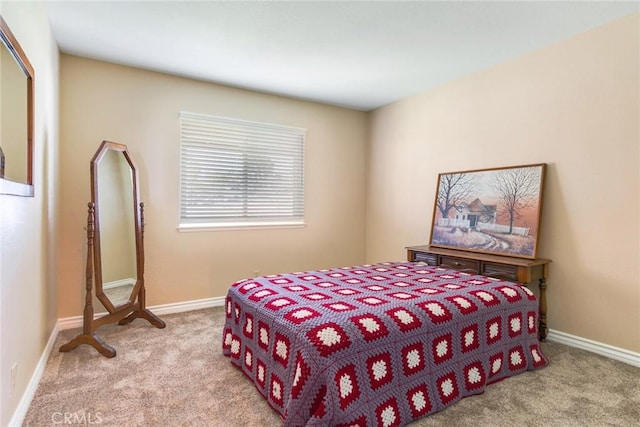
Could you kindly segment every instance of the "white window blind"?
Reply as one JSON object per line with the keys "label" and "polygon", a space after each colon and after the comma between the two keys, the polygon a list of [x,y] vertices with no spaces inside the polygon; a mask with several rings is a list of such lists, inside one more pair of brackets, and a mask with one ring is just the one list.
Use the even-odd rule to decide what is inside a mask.
{"label": "white window blind", "polygon": [[180,117],[181,158],[180,163],[180,226],[221,226],[301,224],[304,218],[304,179],[303,174],[305,129],[183,112]]}

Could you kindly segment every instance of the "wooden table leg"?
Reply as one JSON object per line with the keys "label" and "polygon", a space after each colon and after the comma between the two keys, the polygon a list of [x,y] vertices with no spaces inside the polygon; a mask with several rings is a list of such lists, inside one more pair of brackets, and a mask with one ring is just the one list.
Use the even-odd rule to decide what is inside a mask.
{"label": "wooden table leg", "polygon": [[539,305],[539,337],[540,341],[545,341],[548,331],[546,314],[547,314],[546,290],[547,286],[546,281],[546,277],[539,278],[539,288],[540,292]]}

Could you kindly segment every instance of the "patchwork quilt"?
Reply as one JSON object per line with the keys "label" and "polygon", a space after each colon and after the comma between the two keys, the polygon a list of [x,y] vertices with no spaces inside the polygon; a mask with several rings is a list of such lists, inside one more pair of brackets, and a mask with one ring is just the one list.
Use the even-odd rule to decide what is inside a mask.
{"label": "patchwork quilt", "polygon": [[542,367],[549,363],[540,348],[538,338],[538,305],[534,294],[524,286],[500,280],[417,263],[396,262],[259,277],[236,282],[230,287],[226,300],[226,319],[222,340],[223,354],[249,378],[271,407],[282,416],[284,426],[401,426],[413,420],[441,410],[467,396],[482,393],[487,385],[522,372]]}

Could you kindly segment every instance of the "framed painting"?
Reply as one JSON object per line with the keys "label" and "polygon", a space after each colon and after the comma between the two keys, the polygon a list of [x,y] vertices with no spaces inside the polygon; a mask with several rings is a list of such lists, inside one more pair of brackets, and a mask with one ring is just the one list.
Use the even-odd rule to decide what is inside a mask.
{"label": "framed painting", "polygon": [[443,173],[439,174],[432,221],[430,246],[438,247],[532,259],[536,257],[542,207],[544,179],[546,163],[528,165]]}

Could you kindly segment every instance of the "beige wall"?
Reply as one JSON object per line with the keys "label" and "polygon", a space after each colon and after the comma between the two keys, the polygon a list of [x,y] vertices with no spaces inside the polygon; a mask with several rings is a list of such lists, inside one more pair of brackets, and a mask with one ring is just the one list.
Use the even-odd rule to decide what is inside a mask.
{"label": "beige wall", "polygon": [[639,228],[640,206],[639,16],[635,15],[448,84],[435,90],[406,99],[375,111],[371,114],[367,182],[367,262],[406,258],[404,246],[428,243],[437,175],[442,172],[544,162],[548,163],[539,249],[539,256],[552,259],[548,290],[549,328],[633,351],[640,351],[640,232]]}
{"label": "beige wall", "polygon": [[[145,205],[146,226],[145,231],[147,303],[153,305],[224,296],[229,285],[235,281],[253,275],[254,271],[266,274],[362,263],[365,255],[365,158],[367,117],[365,113],[210,84],[66,55],[61,55],[61,174],[62,196],[61,233],[65,238],[60,241],[59,304],[60,317],[81,315],[84,283],[86,203],[90,200],[89,161],[103,139],[126,144],[140,171],[141,198]],[[178,117],[180,110],[308,128],[305,154],[306,228],[230,231],[178,232],[179,136]]]}
{"label": "beige wall", "polygon": [[[6,2],[1,1],[0,12],[28,57],[35,71],[35,91],[34,176],[35,198],[0,195],[0,394],[0,426],[8,424],[29,382],[57,319],[56,275],[57,253],[58,166],[58,49],[52,37],[42,4]],[[14,363],[18,365],[16,387],[13,391],[10,387],[10,370]]]}

